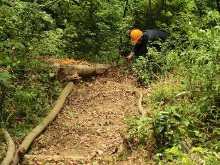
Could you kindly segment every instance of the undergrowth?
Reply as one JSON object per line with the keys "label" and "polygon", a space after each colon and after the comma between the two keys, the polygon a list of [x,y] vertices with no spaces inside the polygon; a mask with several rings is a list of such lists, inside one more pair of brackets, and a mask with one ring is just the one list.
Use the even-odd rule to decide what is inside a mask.
{"label": "undergrowth", "polygon": [[[219,137],[220,133],[219,126],[220,95],[219,90],[220,85],[219,76],[220,71],[219,68],[219,49],[220,39],[219,13],[214,11],[209,11],[203,16],[201,24],[201,18],[196,16],[190,12],[186,13],[181,13],[180,19],[175,21],[169,28],[171,32],[178,29],[179,35],[176,33],[173,39],[167,42],[174,44],[175,48],[170,50],[165,47],[161,52],[149,51],[146,57],[140,57],[133,63],[133,69],[137,76],[143,84],[150,84],[151,92],[145,99],[147,107],[147,115],[141,119],[137,118],[127,118],[129,127],[128,132],[131,139],[136,139],[142,144],[150,140],[154,140],[153,146],[155,155],[151,160],[160,164],[184,164],[188,165],[193,164],[218,164],[220,157],[219,153],[220,149]],[[193,18],[192,23],[189,18]]]}
{"label": "undergrowth", "polygon": [[[125,48],[128,53],[128,46],[122,40],[130,42],[125,36],[132,27],[143,29],[159,27],[169,32],[172,37],[164,43],[161,52],[149,49],[147,56],[138,57],[133,63],[128,63],[142,84],[147,85],[154,83],[151,95],[145,98],[147,101],[148,115],[142,119],[130,118],[130,136],[139,140],[142,145],[149,141],[155,149],[155,156],[152,160],[164,164],[203,164],[215,164],[219,159],[219,109],[220,105],[219,62],[220,29],[219,22],[219,13],[216,9],[215,1],[205,0],[201,1],[189,0],[181,1],[177,0],[157,1],[144,0],[138,1],[131,1],[126,5],[125,1],[117,0],[107,1],[99,0],[53,1],[49,4],[47,0],[38,1],[16,0],[0,0],[0,127],[5,127],[11,133],[13,138],[21,140],[31,128],[41,121],[52,105],[63,84],[52,79],[55,73],[48,71],[44,65],[36,59],[52,58],[71,58],[105,63],[115,61],[120,57],[119,53]],[[166,75],[172,75],[169,79],[163,82]],[[5,142],[1,137],[0,144]],[[0,150],[0,157],[3,155]],[[158,80],[162,81],[155,84]]]}

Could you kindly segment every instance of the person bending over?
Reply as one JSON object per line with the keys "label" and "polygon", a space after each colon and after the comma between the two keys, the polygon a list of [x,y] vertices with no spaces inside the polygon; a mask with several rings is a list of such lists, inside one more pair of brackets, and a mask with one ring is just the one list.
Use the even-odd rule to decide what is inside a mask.
{"label": "person bending over", "polygon": [[147,53],[147,48],[148,46],[155,47],[159,52],[161,49],[160,45],[152,43],[152,42],[156,41],[161,40],[162,42],[166,40],[170,35],[169,33],[155,29],[150,29],[141,31],[140,29],[133,29],[129,34],[131,44],[134,45],[132,50],[128,56],[124,57],[125,59],[130,60],[133,56],[138,55],[143,55]]}

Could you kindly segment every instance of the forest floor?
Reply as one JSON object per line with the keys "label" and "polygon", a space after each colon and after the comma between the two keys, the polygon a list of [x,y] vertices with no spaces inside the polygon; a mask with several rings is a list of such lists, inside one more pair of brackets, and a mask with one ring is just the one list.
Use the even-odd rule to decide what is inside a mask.
{"label": "forest floor", "polygon": [[132,164],[136,165],[145,164],[143,158],[143,154],[146,154],[139,149],[132,151],[128,149],[124,143],[122,135],[125,131],[127,126],[125,120],[126,116],[135,116],[140,117],[141,115],[138,110],[138,101],[139,97],[135,91],[140,90],[138,91],[148,90],[140,86],[132,75],[119,74],[118,70],[114,69],[104,75],[77,82],[71,93],[68,97],[62,110],[53,123],[47,128],[45,132],[41,135],[33,142],[31,150],[24,156],[24,160],[22,164],[39,165],[68,165],[89,164],[93,165],[108,164],[128,165]]}

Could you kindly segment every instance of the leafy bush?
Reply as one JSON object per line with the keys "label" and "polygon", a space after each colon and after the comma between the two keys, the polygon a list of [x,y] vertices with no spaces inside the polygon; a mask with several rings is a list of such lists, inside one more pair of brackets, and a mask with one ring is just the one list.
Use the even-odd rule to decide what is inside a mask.
{"label": "leafy bush", "polygon": [[[180,165],[184,165],[203,164],[207,164],[209,165],[218,164],[219,160],[219,157],[216,152],[213,152],[203,148],[199,147],[194,147],[191,149],[190,149],[188,154],[185,153],[180,150],[176,147],[172,147],[171,149],[167,149],[164,154],[158,154],[153,158],[155,161],[159,161],[161,165],[171,165],[175,164]],[[162,156],[164,156],[164,160],[160,160],[160,158],[158,158]]]}
{"label": "leafy bush", "polygon": [[[41,1],[19,0],[0,0],[0,7],[0,121],[1,127],[12,129],[15,136],[23,137],[29,129],[40,121],[47,111],[53,99],[57,97],[56,93],[62,83],[50,80],[54,73],[46,70],[44,64],[38,61],[38,57],[42,58],[53,57],[62,58],[66,57],[92,61],[105,62],[117,60],[122,50],[128,51],[127,45],[121,41],[129,40],[125,36],[132,27],[138,27],[142,29],[160,27],[170,33],[172,38],[165,43],[161,52],[150,49],[147,57],[140,57],[134,63],[132,68],[143,84],[149,84],[166,75],[172,75],[173,81],[169,84],[157,84],[153,87],[153,91],[148,99],[148,115],[140,119],[130,119],[130,135],[142,142],[151,141],[157,152],[162,152],[164,158],[161,162],[175,161],[175,163],[197,162],[193,160],[193,154],[184,152],[192,146],[201,146],[213,150],[219,150],[219,104],[220,100],[219,79],[219,14],[215,9],[215,2],[206,0],[202,1],[194,0],[179,1],[167,0],[160,1],[140,0],[130,1],[127,7],[126,1],[112,0],[80,0]],[[216,162],[215,152],[207,156],[206,148],[202,155],[208,163]],[[174,45],[175,49],[170,50],[168,45]],[[196,152],[200,153],[199,147]],[[125,16],[125,9],[128,9]]]}
{"label": "leafy bush", "polygon": [[123,2],[115,0],[113,1],[84,0],[79,2],[77,1],[60,1],[51,6],[48,6],[48,9],[56,21],[58,27],[64,30],[62,39],[63,39],[65,45],[64,47],[64,51],[67,55],[69,57],[77,59],[81,59],[91,61],[106,62],[114,60],[118,55],[118,50],[120,31],[118,30],[122,21],[123,11]]}
{"label": "leafy bush", "polygon": [[154,48],[149,48],[149,50],[146,56],[146,57],[141,56],[136,59],[132,66],[132,69],[139,79],[141,83],[145,84],[146,85],[153,81],[151,80],[156,80],[160,75],[164,73],[164,69],[163,68],[165,64],[165,57],[162,52],[159,52],[153,49]]}
{"label": "leafy bush", "polygon": [[[161,162],[166,163],[170,162],[182,164],[188,164],[199,163],[188,152],[192,146],[200,146],[214,152],[219,150],[219,144],[218,140],[219,132],[219,87],[219,45],[220,41],[219,36],[219,13],[215,11],[209,11],[203,10],[202,17],[195,12],[193,7],[195,3],[190,3],[186,6],[190,7],[172,20],[174,21],[169,27],[173,37],[169,42],[176,47],[172,50],[166,50],[161,64],[156,71],[157,76],[155,76],[155,70],[151,69],[152,63],[143,57],[139,58],[134,65],[134,70],[142,81],[147,84],[160,75],[171,75],[170,83],[166,84],[163,78],[158,79],[164,82],[156,84],[152,87],[152,92],[147,99],[148,111],[146,117],[139,119],[130,119],[130,124],[129,133],[131,137],[140,139],[140,141],[145,142],[150,139],[154,139],[155,151],[165,156]],[[201,161],[209,163],[218,161],[218,156],[212,154],[208,159],[201,158]],[[156,59],[158,53],[152,52],[148,55],[152,56]],[[161,60],[155,60],[156,64]]]}

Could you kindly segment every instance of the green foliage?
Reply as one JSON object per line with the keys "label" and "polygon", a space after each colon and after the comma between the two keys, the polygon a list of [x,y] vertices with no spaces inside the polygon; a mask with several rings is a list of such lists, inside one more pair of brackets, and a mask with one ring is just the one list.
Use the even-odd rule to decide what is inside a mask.
{"label": "green foliage", "polygon": [[[59,33],[53,30],[54,22],[51,16],[45,12],[40,10],[38,5],[33,3],[29,3],[17,0],[8,2],[10,1],[1,1],[0,10],[0,23],[1,21],[0,30],[0,95],[0,123],[1,127],[13,128],[14,135],[19,136],[24,132],[25,132],[38,123],[41,117],[45,116],[50,106],[50,101],[56,97],[56,91],[59,86],[57,82],[50,82],[51,77],[44,68],[44,64],[35,59],[36,56],[43,55],[51,55],[59,52],[58,47],[61,42]],[[25,125],[22,129],[17,129],[16,125],[20,126]],[[55,89],[52,85],[56,85]]]}
{"label": "green foliage", "polygon": [[[166,150],[163,155],[159,154],[155,155],[156,156],[152,159],[157,162],[158,162],[162,165],[184,165],[203,164],[207,164],[209,165],[218,164],[219,160],[220,159],[218,154],[209,150],[203,148],[197,147],[192,147],[192,149],[190,149],[188,154],[185,153],[180,150],[176,147],[172,147],[172,148]],[[164,159],[160,161],[160,157],[164,157]]]}
{"label": "green foliage", "polygon": [[163,70],[165,59],[166,58],[163,54],[163,52],[159,52],[155,50],[153,49],[155,48],[149,48],[148,50],[147,57],[139,56],[133,64],[132,67],[132,69],[139,79],[141,83],[145,84],[145,85],[149,84],[152,80],[156,80],[160,74],[161,75],[164,71],[164,68]]}
{"label": "green foliage", "polygon": [[3,117],[5,116],[4,106],[4,102],[6,97],[7,90],[10,88],[11,84],[11,77],[12,77],[10,73],[6,71],[0,71],[0,93],[1,91],[0,95],[1,93],[0,102],[0,109],[1,121],[3,121]]}
{"label": "green foliage", "polygon": [[[51,56],[60,58],[65,57],[95,61],[105,62],[110,61],[118,56],[118,48],[120,31],[118,31],[122,17],[124,6],[124,2],[118,1],[74,1],[67,1],[63,0],[55,2],[42,1],[35,3],[31,1],[12,0],[14,1],[3,0],[0,4],[0,55],[0,66],[2,71],[0,76],[1,90],[1,114],[2,121],[9,121],[16,115],[19,120],[27,120],[32,123],[31,119],[41,114],[47,106],[45,104],[49,94],[52,93],[51,88],[54,83],[49,81],[52,75],[45,72],[43,64],[34,59],[37,57],[46,57]],[[40,91],[49,91],[46,95]],[[44,101],[38,99],[44,99]]]}
{"label": "green foliage", "polygon": [[[214,151],[219,149],[219,109],[220,103],[219,82],[219,49],[220,41],[219,14],[216,10],[216,2],[207,0],[187,0],[183,1],[177,0],[131,0],[127,7],[126,0],[80,0],[64,0],[52,1],[44,0],[35,2],[30,0],[0,0],[0,124],[12,130],[15,136],[24,137],[26,132],[34,125],[39,123],[49,108],[61,84],[51,80],[55,73],[46,71],[44,64],[35,59],[49,57],[82,59],[90,61],[107,62],[118,60],[120,54],[126,54],[130,49],[127,34],[132,27],[143,29],[159,27],[169,32],[172,37],[164,43],[161,53],[150,48],[146,57],[139,57],[132,65],[132,69],[143,84],[149,84],[163,78],[166,75],[171,75],[168,82],[158,83],[152,86],[152,93],[147,99],[148,113],[146,117],[139,119],[130,118],[130,135],[146,144],[146,140],[154,141],[155,151],[163,155],[163,160],[159,160],[159,155],[157,161],[166,164],[172,163],[177,164],[192,164],[204,161],[208,164],[215,164],[219,159]],[[186,145],[200,146],[203,148],[193,148],[186,152]],[[174,49],[170,50],[170,45],[174,45]],[[128,11],[124,14],[126,6]]]}
{"label": "green foliage", "polygon": [[[5,55],[11,54],[15,51],[19,51],[19,55],[24,56],[24,54],[29,56],[50,56],[55,54],[61,57],[67,57],[92,61],[103,61],[105,62],[110,61],[118,57],[119,39],[124,30],[118,30],[121,25],[124,7],[124,2],[115,0],[116,1],[79,1],[65,1],[63,0],[52,3],[40,2],[41,4],[16,0],[11,2],[4,0],[1,6],[1,24],[0,29],[1,41],[0,48],[4,49]],[[125,21],[123,26],[126,26]],[[14,46],[17,44],[21,46]],[[11,50],[13,46],[15,47]]]}
{"label": "green foliage", "polygon": [[[6,153],[4,152],[2,151],[4,151],[4,147],[5,147],[4,143],[0,143],[0,162],[2,162],[4,157],[5,157]],[[2,142],[4,139],[3,131],[0,131],[0,138]]]}
{"label": "green foliage", "polygon": [[78,59],[82,59],[92,61],[103,61],[105,62],[110,61],[116,58],[118,50],[119,38],[120,32],[118,31],[120,24],[122,21],[122,15],[123,9],[121,6],[124,2],[113,0],[115,1],[102,1],[86,0],[81,2],[75,1],[74,2],[68,1],[60,1],[50,7],[49,8],[51,14],[53,15],[57,22],[58,27],[64,30],[63,38],[65,45],[64,49],[68,57],[72,57]]}
{"label": "green foliage", "polygon": [[[86,60],[90,61],[107,62],[113,61],[119,57],[119,47],[121,34],[127,32],[128,23],[127,18],[122,18],[125,5],[125,1],[117,1],[119,0],[107,1],[94,0],[74,1],[65,0],[53,1],[44,0],[35,2],[28,0],[1,0],[0,3],[0,127],[5,127],[12,132],[13,137],[23,138],[30,129],[41,121],[41,118],[45,116],[52,103],[57,97],[57,93],[62,85],[60,82],[51,80],[55,73],[48,71],[43,64],[36,59],[42,59],[50,57],[63,58],[70,58]],[[0,160],[4,154],[5,153],[1,153]],[[0,144],[4,141],[1,137]]]}
{"label": "green foliage", "polygon": [[160,1],[144,0],[136,0],[132,1],[132,7],[131,7],[133,18],[134,16],[134,21],[135,21],[133,25],[134,27],[142,29],[147,29],[159,27],[157,23],[160,22],[169,25],[172,23],[172,19],[176,17],[173,17],[179,13],[179,12],[184,10],[185,6],[189,3],[190,0],[181,1],[177,0],[164,0]]}
{"label": "green foliage", "polygon": [[[141,141],[147,141],[147,139],[154,138],[156,147],[157,147],[157,152],[163,152],[164,150],[173,146],[177,146],[183,149],[184,147],[184,140],[188,135],[187,130],[188,132],[188,127],[190,123],[189,119],[184,115],[184,105],[182,105],[178,98],[181,94],[178,93],[180,89],[177,87],[175,88],[168,85],[161,87],[159,83],[158,85],[155,85],[155,89],[153,88],[151,89],[156,91],[149,96],[151,97],[146,100],[150,100],[146,104],[149,105],[149,112],[146,117],[139,119],[130,119],[131,122],[129,131],[132,136],[136,137],[141,138]],[[177,100],[180,105],[177,105]]]}
{"label": "green foliage", "polygon": [[46,31],[42,32],[42,36],[40,40],[40,42],[37,38],[33,38],[31,41],[31,45],[29,48],[29,50],[33,56],[49,56],[60,57],[64,56],[63,53],[62,48],[66,46],[62,43],[63,31],[64,30],[56,28],[58,29],[54,30]]}
{"label": "green foliage", "polygon": [[1,87],[5,87],[10,86],[12,76],[11,75],[8,71],[4,71],[4,70],[0,72],[0,81]]}
{"label": "green foliage", "polygon": [[[175,49],[171,50],[164,48],[162,60],[158,59],[157,52],[152,52],[148,53],[148,57],[142,57],[138,59],[134,65],[134,70],[143,83],[148,84],[150,81],[167,74],[170,73],[169,81],[162,79],[163,83],[157,83],[152,86],[152,92],[148,98],[146,98],[148,107],[148,113],[145,118],[137,119],[131,119],[129,132],[132,137],[138,138],[143,142],[151,139],[155,139],[155,151],[161,153],[163,157],[159,156],[157,162],[164,164],[169,164],[170,160],[174,164],[198,164],[203,161],[209,164],[218,162],[218,157],[213,152],[207,157],[198,154],[186,153],[191,146],[200,146],[214,150],[219,151],[219,144],[218,140],[219,132],[219,81],[219,46],[220,42],[219,35],[219,13],[215,11],[207,11],[211,6],[204,5],[208,8],[202,8],[202,13],[199,15],[195,7],[199,7],[193,1],[189,1],[184,11],[172,18],[172,22],[167,30],[171,33],[172,37],[168,42],[174,45]],[[153,64],[160,64],[158,68],[148,66],[153,66],[151,61],[147,60],[151,55],[156,59]],[[156,68],[155,70],[150,68]]]}

